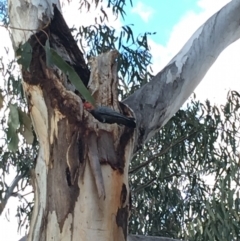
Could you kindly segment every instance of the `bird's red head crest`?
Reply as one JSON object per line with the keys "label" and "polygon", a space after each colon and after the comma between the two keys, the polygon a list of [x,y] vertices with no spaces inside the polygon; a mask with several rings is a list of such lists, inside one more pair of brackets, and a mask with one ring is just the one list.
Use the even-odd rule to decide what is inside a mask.
{"label": "bird's red head crest", "polygon": [[88,111],[95,109],[94,108],[94,106],[90,103],[88,102],[84,102],[83,105],[84,109]]}

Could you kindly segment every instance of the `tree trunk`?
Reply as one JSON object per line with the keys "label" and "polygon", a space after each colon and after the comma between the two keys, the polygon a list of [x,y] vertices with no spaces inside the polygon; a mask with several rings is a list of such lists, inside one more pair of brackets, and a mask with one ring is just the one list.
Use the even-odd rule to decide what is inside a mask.
{"label": "tree trunk", "polygon": [[[51,11],[54,15],[52,21],[48,25],[48,18],[38,26],[23,26],[19,28],[32,29],[42,28],[43,30],[30,37],[29,41],[33,50],[31,64],[28,71],[23,69],[23,85],[28,102],[33,123],[39,142],[39,151],[34,178],[35,202],[28,239],[32,241],[47,240],[97,240],[101,241],[112,240],[121,241],[127,239],[127,227],[129,211],[128,163],[133,151],[133,139],[134,129],[123,126],[103,124],[94,119],[89,113],[83,110],[82,100],[65,75],[61,74],[57,67],[50,68],[46,65],[44,48],[45,42],[49,37],[51,46],[60,53],[64,52],[71,56],[68,60],[86,84],[88,81],[89,71],[75,42],[58,9],[54,6]],[[117,51],[112,51],[91,60],[91,74],[89,82],[89,87],[97,104],[108,106],[127,115],[131,115],[131,111],[117,100],[117,72],[116,63]],[[21,11],[25,11],[26,6],[22,6]],[[13,27],[17,26],[11,21]]]}
{"label": "tree trunk", "polygon": [[[89,113],[83,110],[81,98],[74,93],[66,89],[64,77],[60,77],[55,69],[50,69],[45,65],[44,56],[41,52],[41,47],[33,37],[30,42],[33,47],[33,59],[30,73],[23,70],[24,88],[30,107],[30,111],[39,141],[40,147],[35,176],[35,206],[30,228],[29,240],[79,240],[79,236],[83,240],[126,240],[127,230],[129,202],[128,173],[128,167],[133,147],[133,130],[123,126],[103,124],[94,119]],[[116,52],[111,52],[93,59],[91,68],[90,85],[99,86],[96,92],[92,93],[97,104],[112,106],[115,110],[120,111],[120,107],[117,100]],[[39,39],[45,37],[40,34]]]}
{"label": "tree trunk", "polygon": [[[32,48],[32,60],[28,70],[22,70],[24,88],[35,131],[39,141],[39,152],[36,164],[34,180],[35,202],[28,239],[32,241],[59,240],[75,240],[122,241],[127,239],[127,231],[129,208],[128,167],[131,156],[148,139],[176,112],[201,80],[221,51],[234,41],[240,37],[240,0],[233,1],[210,19],[189,41],[182,50],[153,80],[124,101],[134,110],[137,122],[137,127],[135,131],[127,127],[100,123],[84,110],[81,96],[60,69],[55,66],[50,67],[46,66],[46,55],[43,47],[48,39],[52,48],[71,65],[83,81],[89,88],[97,104],[110,106],[115,110],[129,116],[133,115],[132,111],[126,106],[117,101],[117,92],[116,51],[101,55],[91,60],[91,75],[77,46],[59,10],[60,6],[57,0],[36,0],[29,3],[21,1],[17,3],[9,0],[9,12],[14,48],[18,49],[21,43],[29,42]],[[128,240],[139,240],[137,236],[131,236]]]}

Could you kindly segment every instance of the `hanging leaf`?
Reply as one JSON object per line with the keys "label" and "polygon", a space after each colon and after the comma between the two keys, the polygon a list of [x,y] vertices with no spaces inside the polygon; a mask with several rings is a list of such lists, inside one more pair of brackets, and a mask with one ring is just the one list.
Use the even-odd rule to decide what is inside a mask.
{"label": "hanging leaf", "polygon": [[16,152],[18,148],[18,144],[19,140],[18,135],[16,132],[17,131],[13,132],[12,131],[12,135],[9,143],[8,144],[8,149],[11,151]]}
{"label": "hanging leaf", "polygon": [[3,104],[4,98],[1,92],[0,93],[0,110],[3,106]]}
{"label": "hanging leaf", "polygon": [[16,130],[19,126],[19,118],[17,106],[16,104],[10,104],[9,109],[10,109],[8,123],[10,125]]}
{"label": "hanging leaf", "polygon": [[15,152],[18,148],[18,144],[19,140],[18,137],[17,130],[19,126],[19,118],[17,106],[16,104],[10,104],[9,106],[10,112],[9,110],[8,126],[7,135],[8,145],[8,149],[11,151]]}
{"label": "hanging leaf", "polygon": [[7,132],[8,148],[9,150],[14,152],[17,151],[18,147],[18,140],[19,142],[18,136],[16,130],[10,122],[8,128]]}
{"label": "hanging leaf", "polygon": [[23,136],[25,139],[27,143],[28,144],[32,144],[34,139],[34,137],[32,129],[32,123],[30,117],[26,114],[28,113],[23,112],[22,110],[18,109],[19,114],[19,118],[21,126],[19,132],[20,130],[20,132]]}
{"label": "hanging leaf", "polygon": [[16,54],[18,56],[20,56],[20,59],[19,57],[17,61],[19,65],[20,64],[21,64],[24,70],[28,70],[32,59],[32,49],[31,45],[27,42],[26,42],[17,49]]}
{"label": "hanging leaf", "polygon": [[6,132],[7,136],[7,139],[10,143],[12,136],[14,136],[14,134],[16,131],[15,127],[14,129],[13,127],[10,123],[7,130],[7,134]]}
{"label": "hanging leaf", "polygon": [[80,78],[73,68],[67,63],[63,60],[61,56],[59,56],[57,52],[54,50],[50,48],[49,42],[47,39],[45,47],[46,57],[46,62],[48,66],[52,66],[50,65],[54,64],[66,74],[69,78],[72,84],[73,84],[83,97],[86,100],[94,105],[95,105],[95,101],[88,90],[85,86]]}
{"label": "hanging leaf", "polygon": [[46,59],[46,62],[47,66],[52,66],[50,65],[54,64],[51,57],[50,47],[49,40],[48,38],[45,44]]}

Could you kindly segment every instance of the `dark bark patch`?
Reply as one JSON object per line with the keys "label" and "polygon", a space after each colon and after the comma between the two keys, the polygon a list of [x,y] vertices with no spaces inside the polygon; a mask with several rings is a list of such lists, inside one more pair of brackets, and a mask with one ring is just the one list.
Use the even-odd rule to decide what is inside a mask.
{"label": "dark bark patch", "polygon": [[[61,230],[66,219],[69,213],[73,213],[74,208],[80,191],[77,182],[72,183],[69,176],[72,176],[71,170],[67,164],[66,155],[69,144],[69,135],[70,129],[66,128],[67,119],[63,119],[58,122],[58,140],[55,139],[52,146],[53,150],[52,153],[54,160],[53,167],[48,170],[47,183],[47,187],[48,195],[47,193],[48,202],[48,206],[49,212],[54,211],[56,212],[59,225]],[[66,174],[66,170],[70,172]],[[72,133],[74,128],[71,129]],[[79,160],[74,160],[77,162]]]}
{"label": "dark bark patch", "polygon": [[127,236],[128,224],[128,217],[129,213],[128,206],[127,206],[123,208],[119,208],[117,212],[116,219],[117,226],[122,228],[125,239],[126,240],[127,240]]}
{"label": "dark bark patch", "polygon": [[[60,49],[63,49],[68,55],[70,57],[67,62],[72,66],[79,76],[85,85],[86,87],[87,85],[89,80],[90,74],[90,72],[87,65],[84,60],[83,55],[79,49],[76,42],[73,37],[62,15],[56,6],[55,8],[54,6],[54,17],[50,25],[51,39],[50,43],[54,44],[54,47],[58,53],[61,53]],[[68,61],[70,60],[71,62]]]}
{"label": "dark bark patch", "polygon": [[124,235],[126,241],[127,238],[128,223],[129,211],[129,206],[127,205],[124,207],[123,207],[125,204],[127,200],[127,196],[128,192],[127,188],[125,184],[123,184],[122,187],[120,199],[120,202],[122,206],[122,208],[119,208],[117,213],[116,220],[117,225],[122,228]]}
{"label": "dark bark patch", "polygon": [[83,136],[81,140],[80,136],[78,140],[77,139],[78,152],[79,160],[80,164],[83,164],[84,162],[84,153],[83,149],[84,147],[84,143],[83,138],[84,138]]}
{"label": "dark bark patch", "polygon": [[127,192],[128,194],[126,186],[124,183],[122,186],[121,197],[120,195],[120,200],[122,207],[125,203],[127,198]]}
{"label": "dark bark patch", "polygon": [[79,155],[78,144],[77,139],[78,141],[78,132],[77,130],[73,132],[72,136],[70,136],[68,137],[69,141],[66,155],[68,168],[69,170],[71,179],[70,180],[72,185],[77,180],[80,166],[79,159]]}
{"label": "dark bark patch", "polygon": [[119,171],[122,173],[124,169],[125,163],[125,158],[124,156],[126,148],[129,143],[129,141],[132,137],[133,135],[134,129],[126,127],[124,127],[124,129],[123,133],[121,133],[119,144],[117,148],[117,155],[119,160],[121,160],[120,165]]}
{"label": "dark bark patch", "polygon": [[[118,160],[121,160],[120,163],[120,169],[119,167],[120,172],[123,172],[125,166],[125,162],[123,160],[125,160],[125,158],[124,156],[126,148],[134,134],[134,129],[132,128],[124,127],[124,129],[122,133],[121,134],[119,144],[116,151],[118,158]],[[121,102],[119,102],[119,105],[122,113],[127,116],[132,116],[133,114],[131,110],[126,105]]]}
{"label": "dark bark patch", "polygon": [[66,179],[69,187],[70,186],[72,185],[71,178],[71,174],[68,166],[66,169]]}

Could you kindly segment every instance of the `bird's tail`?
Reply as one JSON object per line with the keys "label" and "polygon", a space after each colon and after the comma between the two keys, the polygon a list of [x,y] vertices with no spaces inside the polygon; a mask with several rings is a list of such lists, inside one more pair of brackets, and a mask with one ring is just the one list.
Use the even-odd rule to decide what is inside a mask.
{"label": "bird's tail", "polygon": [[122,118],[122,122],[124,123],[120,123],[131,128],[135,128],[136,126],[135,118],[130,117],[126,117],[124,115]]}

